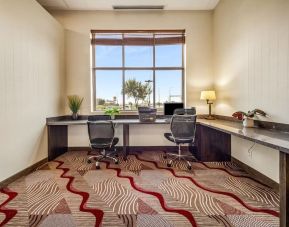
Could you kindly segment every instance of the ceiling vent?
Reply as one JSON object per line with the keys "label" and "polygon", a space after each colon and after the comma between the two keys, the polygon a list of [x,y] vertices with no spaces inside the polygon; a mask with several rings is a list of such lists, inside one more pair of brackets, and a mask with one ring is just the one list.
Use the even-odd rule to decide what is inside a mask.
{"label": "ceiling vent", "polygon": [[116,5],[112,7],[114,8],[112,9],[117,10],[162,10],[164,9],[164,5]]}

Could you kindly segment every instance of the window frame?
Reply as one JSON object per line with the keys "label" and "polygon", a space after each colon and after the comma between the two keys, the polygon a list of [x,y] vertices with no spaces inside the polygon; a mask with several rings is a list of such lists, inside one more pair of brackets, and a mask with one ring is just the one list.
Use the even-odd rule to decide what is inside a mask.
{"label": "window frame", "polygon": [[[185,54],[185,42],[181,43],[182,50],[181,57],[182,55],[181,67],[156,67],[156,45],[153,41],[153,53],[152,51],[153,57],[153,67],[125,67],[125,45],[123,42],[120,46],[122,47],[122,67],[96,67],[95,61],[96,47],[97,45],[91,43],[92,52],[91,50],[92,56],[92,87],[92,102],[93,108],[91,108],[93,112],[103,112],[102,110],[96,109],[96,99],[97,101],[96,92],[96,70],[111,70],[109,71],[117,70],[122,70],[122,84],[121,88],[123,88],[125,83],[125,72],[131,70],[151,70],[153,73],[153,79],[152,84],[153,92],[153,108],[156,108],[156,91],[155,93],[156,85],[156,71],[164,70],[168,71],[173,70],[181,70],[181,85],[182,83],[181,99],[184,104],[185,100],[185,88],[184,84],[185,78],[185,60],[184,62]],[[160,33],[177,32],[182,33],[185,37],[185,30],[90,30],[94,34],[101,33],[101,34],[105,33],[110,34],[120,33],[124,39],[124,35],[128,33],[152,33],[153,37],[153,40],[155,40],[155,35]],[[129,110],[125,109],[125,93],[122,96],[122,108],[121,113],[128,112],[130,113],[137,112],[137,110]],[[157,111],[160,112],[160,110]]]}

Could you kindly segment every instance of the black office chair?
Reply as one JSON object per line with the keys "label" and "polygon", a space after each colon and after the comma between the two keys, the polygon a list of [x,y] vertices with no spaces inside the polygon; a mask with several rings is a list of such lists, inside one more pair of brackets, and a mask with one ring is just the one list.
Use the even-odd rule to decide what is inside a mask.
{"label": "black office chair", "polygon": [[183,160],[187,162],[187,168],[191,170],[191,163],[185,158],[188,158],[195,159],[193,155],[182,155],[181,148],[181,144],[187,144],[194,145],[195,141],[196,123],[196,115],[185,114],[181,115],[174,114],[171,120],[170,129],[171,129],[171,133],[165,133],[164,135],[168,140],[177,144],[178,146],[178,153],[166,153],[163,158],[167,158],[167,156],[174,156],[174,158],[169,161],[167,165],[169,167],[173,166],[172,165],[173,161],[177,160]]}
{"label": "black office chair", "polygon": [[99,162],[104,159],[109,159],[113,160],[117,165],[118,163],[117,152],[115,146],[118,142],[120,138],[114,137],[115,129],[114,131],[114,126],[112,121],[106,121],[98,120],[96,121],[88,121],[87,123],[88,127],[88,131],[90,143],[90,147],[94,150],[102,150],[101,154],[99,155],[95,155],[89,156],[87,162],[91,163],[92,159],[96,160],[96,168],[99,169],[100,167]]}
{"label": "black office chair", "polygon": [[89,115],[88,117],[88,121],[92,122],[95,121],[106,121],[111,120],[111,116],[109,115]]}

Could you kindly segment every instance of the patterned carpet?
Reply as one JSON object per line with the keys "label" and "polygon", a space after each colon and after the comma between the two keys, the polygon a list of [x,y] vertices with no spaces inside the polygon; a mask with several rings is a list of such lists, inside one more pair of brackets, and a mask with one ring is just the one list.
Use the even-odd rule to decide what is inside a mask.
{"label": "patterned carpet", "polygon": [[193,169],[188,171],[184,162],[175,163],[172,169],[166,167],[167,160],[163,159],[163,152],[145,152],[129,156],[127,161],[123,161],[121,157],[119,166],[108,162],[101,162],[101,170],[95,170],[95,164],[86,164],[87,152],[68,152],[55,160],[46,164],[27,176],[19,179],[0,191],[0,226],[142,226],[179,226],[245,226],[279,226],[279,195],[268,187],[254,180],[237,166],[229,162],[223,163],[193,163]]}

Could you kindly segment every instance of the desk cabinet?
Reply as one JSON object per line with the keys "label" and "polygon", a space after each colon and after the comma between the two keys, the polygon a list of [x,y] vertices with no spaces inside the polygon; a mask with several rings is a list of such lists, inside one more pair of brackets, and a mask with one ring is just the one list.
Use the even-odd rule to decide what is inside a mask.
{"label": "desk cabinet", "polygon": [[[198,160],[203,161],[230,161],[231,157],[231,135],[215,129],[199,124],[197,124],[196,133],[196,148],[192,149],[192,152]],[[68,125],[48,125],[48,160],[50,161],[56,158],[68,150]],[[126,155],[128,155],[129,141],[129,124],[123,124],[124,148]]]}
{"label": "desk cabinet", "polygon": [[68,150],[68,126],[66,125],[49,125],[47,126],[48,132],[48,160],[51,161],[63,154]]}
{"label": "desk cabinet", "polygon": [[197,159],[201,161],[230,161],[231,159],[231,135],[218,130],[213,129],[209,127],[203,126],[199,124],[197,125],[196,134],[196,144],[197,148],[193,152]]}

